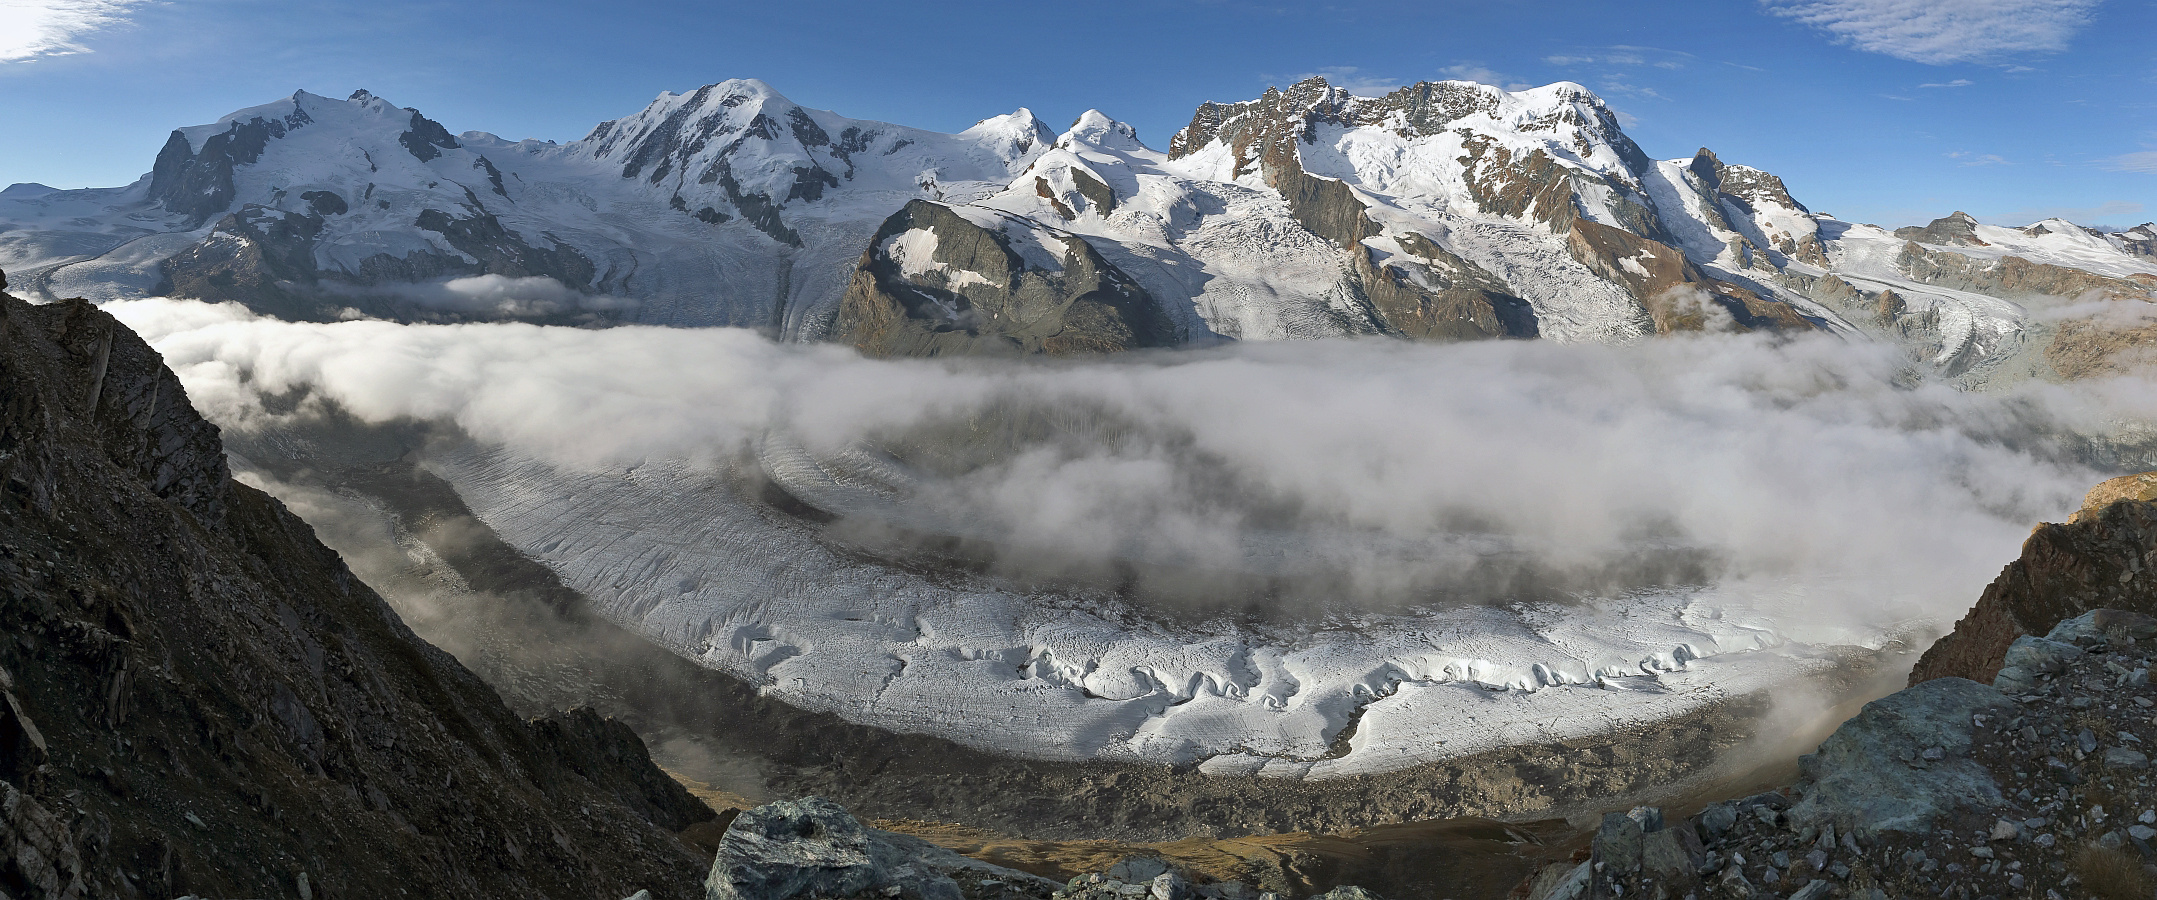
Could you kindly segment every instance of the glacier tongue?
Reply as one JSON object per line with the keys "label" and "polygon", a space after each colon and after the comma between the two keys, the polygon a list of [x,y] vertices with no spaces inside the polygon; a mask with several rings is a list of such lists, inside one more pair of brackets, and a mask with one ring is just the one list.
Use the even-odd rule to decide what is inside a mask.
{"label": "glacier tongue", "polygon": [[[1210,772],[1313,778],[1381,772],[1523,743],[1558,740],[1664,719],[1828,668],[1828,660],[1784,637],[1773,617],[1729,597],[1682,591],[1646,593],[1582,609],[1534,604],[1367,617],[1351,628],[1302,633],[1221,623],[1173,624],[1146,618],[1108,595],[1021,590],[988,579],[920,577],[832,552],[801,524],[741,500],[720,475],[656,461],[626,470],[575,472],[470,444],[429,463],[507,540],[555,570],[611,618],[705,664],[750,679],[792,704],[899,731],[933,733],[996,752],[1051,759],[1106,758],[1203,765]],[[1353,721],[1358,727],[1344,754],[1333,745]]]}

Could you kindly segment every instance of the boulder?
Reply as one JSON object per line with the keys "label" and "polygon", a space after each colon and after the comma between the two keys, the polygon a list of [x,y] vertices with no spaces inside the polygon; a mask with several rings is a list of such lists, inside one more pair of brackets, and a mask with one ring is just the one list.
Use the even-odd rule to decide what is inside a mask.
{"label": "boulder", "polygon": [[739,814],[722,838],[706,882],[706,900],[779,900],[868,896],[898,900],[963,900],[960,878],[984,884],[983,877],[1008,885],[1027,885],[1043,896],[1059,886],[1045,879],[972,860],[924,841],[866,827],[838,804],[817,796],[795,801],[777,801]]}
{"label": "boulder", "polygon": [[1808,783],[1803,800],[1788,812],[1796,828],[1829,826],[1868,838],[1880,832],[1919,832],[1930,828],[1941,815],[1962,805],[1993,807],[2003,802],[1997,782],[1982,766],[1966,757],[1972,742],[1972,715],[2010,707],[2010,699],[1996,689],[1961,678],[1942,678],[1922,683],[1870,703],[1825,741],[1816,753],[1801,758],[1801,769]]}

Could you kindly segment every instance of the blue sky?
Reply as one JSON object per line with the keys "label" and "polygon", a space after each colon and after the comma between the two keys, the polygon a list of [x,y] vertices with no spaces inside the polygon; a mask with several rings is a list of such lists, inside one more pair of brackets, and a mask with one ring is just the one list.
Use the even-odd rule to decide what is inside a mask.
{"label": "blue sky", "polygon": [[1102,0],[1081,4],[819,0],[755,3],[376,0],[367,4],[277,0],[10,0],[0,7],[0,184],[32,180],[66,188],[123,184],[145,172],[170,130],[303,90],[340,97],[361,86],[460,130],[571,141],[602,120],[635,112],[656,94],[734,77],[760,77],[803,105],[945,131],[1024,105],[1059,126],[1091,106],[1131,123],[1157,148],[1206,100],[1241,100],[1315,72],[1362,89],[1457,76],[1510,85],[1580,81],[1625,115],[1629,133],[1655,157],[1687,157],[1699,146],[1782,175],[1802,202],[1845,218],[1897,226],[1965,209],[1988,221],[2016,224],[2049,215],[2124,226],[2157,217],[2157,0],[1702,0],[1698,2],[1242,2],[1238,0]]}

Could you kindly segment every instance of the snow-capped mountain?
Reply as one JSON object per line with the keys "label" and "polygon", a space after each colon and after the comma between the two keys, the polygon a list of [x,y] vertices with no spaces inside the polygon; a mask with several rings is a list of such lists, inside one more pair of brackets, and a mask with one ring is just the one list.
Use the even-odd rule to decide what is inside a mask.
{"label": "snow-capped mountain", "polygon": [[2062,361],[2115,352],[2071,312],[2083,300],[2157,298],[2157,225],[2108,234],[2057,221],[2004,230],[1959,215],[1895,233],[1810,212],[1775,175],[1699,152],[1689,159],[1651,160],[1592,92],[1568,82],[1515,93],[1466,81],[1422,82],[1381,97],[1360,97],[1313,78],[1247,102],[1204,104],[1162,152],[1097,110],[1057,135],[1024,109],[949,135],[807,110],[752,79],[670,94],[567,145],[460,133],[362,91],[343,101],[303,93],[174,133],[147,177],[125,188],[63,192],[20,184],[0,194],[0,264],[34,295],[108,298],[158,293],[237,301],[285,317],[501,318],[763,327],[792,340],[839,339],[876,354],[1087,352],[1143,346],[1373,334],[1444,340],[1496,337],[1609,340],[1698,328],[1824,329],[1903,342],[1945,371],[1975,381],[2091,369]]}

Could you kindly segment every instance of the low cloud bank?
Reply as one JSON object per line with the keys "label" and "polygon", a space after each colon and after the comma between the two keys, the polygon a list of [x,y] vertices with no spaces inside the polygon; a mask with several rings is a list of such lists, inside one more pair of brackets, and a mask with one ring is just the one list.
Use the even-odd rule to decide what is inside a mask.
{"label": "low cloud bank", "polygon": [[[435,281],[349,288],[330,287],[360,301],[386,302],[403,317],[427,320],[457,320],[467,316],[524,319],[582,319],[634,306],[633,299],[584,293],[548,276],[511,277],[494,273]],[[353,319],[364,315],[354,309]]]}
{"label": "low cloud bank", "polygon": [[771,433],[826,459],[865,449],[901,460],[913,475],[888,511],[891,523],[939,522],[994,542],[1016,567],[1116,569],[1132,561],[1255,578],[1238,589],[1278,593],[1280,575],[1323,571],[1310,587],[1336,608],[1420,602],[1499,561],[1559,577],[1551,584],[1589,592],[1706,582],[1782,604],[1791,615],[1875,623],[1958,614],[2009,558],[2034,522],[2062,518],[2117,459],[2150,461],[2157,386],[2136,378],[1975,394],[1923,382],[1893,350],[1823,337],[1714,336],[1650,340],[1619,347],[1526,342],[1431,345],[1366,340],[1260,344],[1081,363],[864,360],[843,347],[779,345],[745,329],[578,329],[515,325],[295,324],[259,318],[235,306],[149,299],[106,306],[160,349],[206,414],[227,428],[254,429],[332,405],[366,422],[430,420],[563,466],[607,468],[667,457],[713,467],[748,464]]}

